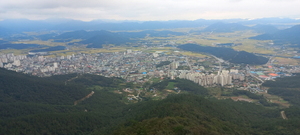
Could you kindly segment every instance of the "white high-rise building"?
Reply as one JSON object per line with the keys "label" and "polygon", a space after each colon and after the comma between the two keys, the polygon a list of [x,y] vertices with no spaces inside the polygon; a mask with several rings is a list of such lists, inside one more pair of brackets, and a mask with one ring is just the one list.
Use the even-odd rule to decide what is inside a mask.
{"label": "white high-rise building", "polygon": [[133,52],[131,51],[133,50],[129,49],[127,50],[127,54],[129,54]]}
{"label": "white high-rise building", "polygon": [[230,69],[230,73],[236,73],[237,75],[238,71],[237,69],[236,69]]}
{"label": "white high-rise building", "polygon": [[13,64],[9,63],[5,65],[4,68],[11,68],[13,66],[11,65]]}
{"label": "white high-rise building", "polygon": [[159,56],[159,54],[157,53],[153,53],[153,57],[155,58]]}
{"label": "white high-rise building", "polygon": [[20,66],[21,64],[20,60],[15,60],[13,63],[14,66]]}
{"label": "white high-rise building", "polygon": [[222,74],[224,75],[228,75],[229,71],[227,70],[222,70]]}
{"label": "white high-rise building", "polygon": [[8,59],[6,58],[1,58],[1,62],[6,63],[8,63]]}
{"label": "white high-rise building", "polygon": [[178,68],[179,64],[179,62],[175,62],[175,61],[170,64],[172,70],[176,70]]}
{"label": "white high-rise building", "polygon": [[67,59],[71,60],[70,59],[73,57],[71,55],[67,55]]}
{"label": "white high-rise building", "polygon": [[53,67],[48,67],[48,71],[50,72],[54,72],[55,70],[55,68]]}
{"label": "white high-rise building", "polygon": [[38,56],[38,61],[42,62],[43,60],[44,62],[44,56]]}
{"label": "white high-rise building", "polygon": [[192,73],[188,71],[183,70],[180,70],[180,73],[178,77],[183,79],[187,79],[192,81],[200,85],[204,86],[216,84],[221,84],[219,85],[224,86],[232,83],[232,75],[228,73],[230,72],[228,70],[224,70],[220,71],[219,72],[217,75],[213,74],[209,74],[209,75],[202,73],[196,72],[195,74],[194,72]]}
{"label": "white high-rise building", "polygon": [[56,62],[54,62],[53,65],[54,68],[58,68],[58,63]]}

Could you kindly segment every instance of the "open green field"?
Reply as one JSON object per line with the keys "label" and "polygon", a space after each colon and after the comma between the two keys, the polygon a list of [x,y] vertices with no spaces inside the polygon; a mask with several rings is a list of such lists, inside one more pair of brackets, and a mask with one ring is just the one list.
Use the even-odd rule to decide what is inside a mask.
{"label": "open green field", "polygon": [[176,87],[174,85],[176,84],[173,82],[169,82],[166,88],[166,89],[171,90],[172,90]]}
{"label": "open green field", "polygon": [[0,49],[0,53],[4,54],[13,53],[15,55],[27,55],[30,50],[26,49],[19,50],[15,49]]}
{"label": "open green field", "polygon": [[209,57],[211,57],[203,54],[191,52],[185,51],[181,51],[179,52],[178,53],[185,56],[196,57],[202,58]]}
{"label": "open green field", "polygon": [[155,47],[151,48],[143,51],[148,53],[163,52],[168,52],[172,51],[172,53],[175,49],[176,51],[176,48],[168,47]]}
{"label": "open green field", "polygon": [[199,34],[197,34],[186,36],[177,36],[178,39],[177,43],[181,43],[190,42],[192,41],[197,43],[199,44],[206,45],[210,46],[215,43],[234,43],[239,42],[244,39],[246,39],[253,36],[258,35],[257,33],[253,33],[252,31],[236,31],[238,32],[228,33],[211,33],[207,32]]}
{"label": "open green field", "polygon": [[12,42],[15,44],[21,44],[19,43],[28,44],[36,44],[50,46],[66,46],[67,43],[59,42],[52,42],[51,40],[47,41],[37,40],[34,40],[30,41],[24,41]]}
{"label": "open green field", "polygon": [[289,107],[290,105],[288,101],[286,101],[280,97],[275,95],[273,95],[266,93],[262,93],[263,96],[268,100],[273,103],[276,103],[282,106],[283,107]]}
{"label": "open green field", "polygon": [[274,64],[285,65],[299,65],[300,64],[300,60],[298,59],[285,58],[281,57],[276,57],[275,56],[274,61],[275,59]]}

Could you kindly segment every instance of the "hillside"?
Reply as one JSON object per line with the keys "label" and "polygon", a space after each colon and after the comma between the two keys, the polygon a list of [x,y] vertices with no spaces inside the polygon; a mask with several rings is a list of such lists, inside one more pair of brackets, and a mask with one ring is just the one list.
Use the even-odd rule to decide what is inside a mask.
{"label": "hillside", "polygon": [[[136,120],[125,124],[123,127],[115,131],[114,134],[166,134],[170,135],[175,134],[278,134],[290,132],[292,134],[298,132],[297,130],[288,131],[286,125],[280,124],[286,128],[280,130],[270,127],[274,127],[280,123],[279,114],[275,112],[253,104],[244,102],[234,102],[230,100],[225,100],[207,99],[197,96],[188,94],[188,95],[182,94],[184,95],[173,95],[161,101],[153,102],[149,102],[130,108],[130,112],[137,112]],[[267,129],[271,128],[271,130]]]}
{"label": "hillside", "polygon": [[160,31],[152,30],[148,30],[136,32],[111,32],[103,30],[99,31],[90,31],[80,30],[78,31],[66,32],[59,35],[51,34],[47,34],[38,36],[38,38],[42,39],[43,40],[47,40],[54,39],[55,42],[68,42],[74,39],[81,39],[82,41],[77,42],[69,43],[69,45],[79,44],[83,44],[87,45],[87,48],[102,48],[103,45],[107,45],[112,44],[119,46],[118,45],[126,44],[130,42],[135,42],[135,39],[149,37],[159,37],[180,36],[185,34],[181,32],[175,32],[166,30]]}
{"label": "hillside", "polygon": [[278,31],[274,33],[268,34],[264,34],[253,37],[251,37],[251,39],[262,40],[273,40],[275,44],[280,45],[289,44],[293,46],[300,47],[300,25],[297,25],[290,28]]}
{"label": "hillside", "polygon": [[219,22],[210,25],[201,31],[197,31],[200,32],[211,32],[228,33],[237,31],[252,30],[259,33],[273,33],[279,30],[274,26],[270,25],[268,25],[258,24],[254,26],[250,27],[243,25],[239,23],[229,23]]}
{"label": "hillside", "polygon": [[268,92],[270,94],[276,95],[283,98],[285,100],[292,104],[293,105],[289,108],[285,109],[285,113],[289,119],[295,120],[299,120],[300,116],[300,83],[299,85],[300,78],[300,74],[297,74],[294,76],[282,78],[279,78],[274,81],[267,81],[262,85],[265,87],[269,87]]}
{"label": "hillside", "polygon": [[66,32],[54,37],[56,39],[86,39],[91,38],[99,34],[106,33],[110,33],[107,31],[89,31],[89,32],[84,30],[80,30],[78,31]]}
{"label": "hillside", "polygon": [[251,28],[257,32],[260,33],[274,33],[278,31],[279,31],[275,26],[271,25],[266,25],[258,24],[252,27]]}
{"label": "hillside", "polygon": [[252,64],[257,65],[264,64],[269,60],[266,58],[261,56],[257,56],[251,53],[250,53],[243,51],[236,51],[230,48],[218,47],[200,46],[201,45],[191,44],[186,44],[178,46],[178,48],[188,51],[197,52],[208,53],[220,58],[224,59],[223,60],[238,64],[243,64],[241,63],[248,64]]}
{"label": "hillside", "polygon": [[1,103],[14,103],[19,102],[49,104],[72,104],[74,100],[80,98],[89,92],[85,90],[80,86],[65,86],[62,82],[53,80],[49,80],[46,78],[40,78],[31,76],[10,71],[0,68],[0,75],[1,95],[0,93],[1,99]]}
{"label": "hillside", "polygon": [[167,30],[160,31],[152,30],[147,30],[135,32],[111,32],[103,30],[97,31],[91,31],[80,30],[76,31],[66,32],[59,35],[51,34],[46,34],[43,36],[38,36],[44,40],[46,39],[47,40],[52,39],[59,40],[78,39],[87,39],[92,38],[98,35],[104,35],[115,34],[113,35],[129,38],[143,38],[147,36],[154,37],[168,37],[173,35],[176,36],[184,35],[184,33],[180,32],[175,32]]}
{"label": "hillside", "polygon": [[[100,90],[88,89],[87,84],[77,84],[74,82],[76,79],[83,80],[82,78],[89,78],[93,80],[98,84],[111,84],[108,86],[103,86],[106,90],[107,88],[121,82],[114,79],[87,75],[78,77],[77,74],[73,74],[60,76],[56,76],[45,78],[40,78],[26,75],[3,69],[0,69],[0,107],[2,108],[0,111],[0,134],[4,135],[17,134],[75,134],[82,133],[84,134],[91,133],[90,128],[99,129],[102,133],[106,128],[115,126],[109,123],[115,120],[106,118],[114,117],[118,117],[117,110],[121,109],[126,105],[119,101],[123,98],[120,95],[114,94],[105,90]],[[95,91],[92,97],[80,102],[75,107],[74,102],[79,100],[88,95],[91,91]],[[90,121],[95,118],[98,121]],[[81,127],[76,130],[72,130],[77,127]]]}
{"label": "hillside", "polygon": [[177,36],[181,36],[185,34],[181,32],[175,32],[167,30],[160,31],[152,30],[143,30],[145,31],[135,32],[117,32],[120,34],[130,38],[145,38],[146,36],[153,37],[162,37]]}
{"label": "hillside", "polygon": [[281,78],[276,79],[276,81],[266,81],[263,85],[263,86],[271,88],[268,91],[268,93],[272,94],[277,95],[288,101],[294,105],[295,106],[300,107],[300,86],[299,82],[300,80],[300,76],[298,73],[296,76]]}
{"label": "hillside", "polygon": [[12,31],[6,28],[2,27],[0,27],[0,36],[3,36],[4,37],[14,32],[12,32]]}
{"label": "hillside", "polygon": [[232,32],[237,31],[248,30],[251,28],[237,23],[227,23],[219,22],[211,25],[210,25],[203,30],[203,32]]}
{"label": "hillside", "polygon": [[97,35],[91,38],[89,38],[85,40],[79,42],[77,43],[83,44],[87,44],[87,48],[101,48],[104,46],[102,45],[107,45],[112,44],[116,45],[127,44],[125,43],[130,42],[130,39],[122,36],[118,34],[112,33],[100,33],[102,34],[97,34]]}
{"label": "hillside", "polygon": [[[265,108],[264,106],[246,102],[238,102],[231,100],[218,100],[209,96],[205,88],[187,80],[166,80],[151,85],[159,90],[167,88],[169,83],[171,82],[182,90],[182,94],[170,94],[167,98],[160,100],[149,100],[130,104],[126,104],[122,101],[124,98],[122,94],[117,94],[112,91],[119,89],[126,88],[127,84],[122,79],[116,78],[108,78],[95,75],[80,75],[74,74],[41,78],[26,75],[2,69],[0,69],[0,92],[1,97],[0,104],[1,109],[0,114],[0,134],[6,135],[15,134],[88,134],[96,135],[101,134],[176,134],[259,134],[263,135],[268,134],[272,135],[281,134],[299,134],[299,117],[291,115],[292,109],[286,109],[288,120],[283,120],[280,115],[280,109],[272,108]],[[93,90],[93,95],[84,100],[80,100],[88,95]],[[75,106],[73,101],[79,101]]]}

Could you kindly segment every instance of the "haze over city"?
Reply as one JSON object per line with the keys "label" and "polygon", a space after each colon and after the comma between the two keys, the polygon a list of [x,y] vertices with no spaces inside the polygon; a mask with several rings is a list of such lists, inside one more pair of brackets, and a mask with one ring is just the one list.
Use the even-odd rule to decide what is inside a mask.
{"label": "haze over city", "polygon": [[162,21],[169,20],[185,20],[208,19],[228,19],[237,18],[252,19],[268,17],[275,17],[294,18],[292,19],[300,18],[300,15],[298,11],[298,7],[300,4],[300,0],[205,0],[201,1],[195,0],[168,0],[164,1],[154,0],[145,0],[141,1],[137,0],[112,0],[108,1],[104,0],[87,0],[83,1],[79,0],[66,0],[62,1],[54,0],[42,0],[44,1],[36,0],[12,0],[8,1],[0,1],[0,20],[11,19],[21,19],[40,20],[52,18],[63,18],[87,21],[103,19],[108,20],[127,20],[154,21],[158,20]]}

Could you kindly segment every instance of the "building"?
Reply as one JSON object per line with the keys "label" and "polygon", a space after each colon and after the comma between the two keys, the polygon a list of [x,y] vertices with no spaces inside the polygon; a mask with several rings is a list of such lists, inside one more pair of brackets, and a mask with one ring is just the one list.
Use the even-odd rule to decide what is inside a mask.
{"label": "building", "polygon": [[179,64],[180,63],[175,61],[170,64],[171,70],[176,70],[178,68]]}
{"label": "building", "polygon": [[11,64],[15,66],[20,66],[21,64],[20,60],[16,60]]}
{"label": "building", "polygon": [[58,68],[58,63],[56,62],[54,62],[53,65],[54,68]]}

